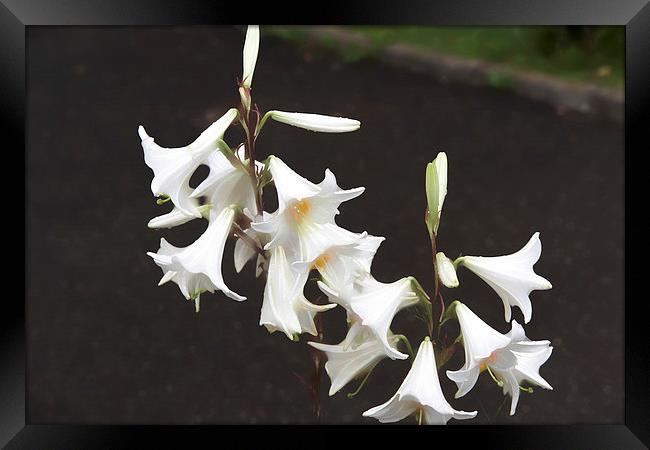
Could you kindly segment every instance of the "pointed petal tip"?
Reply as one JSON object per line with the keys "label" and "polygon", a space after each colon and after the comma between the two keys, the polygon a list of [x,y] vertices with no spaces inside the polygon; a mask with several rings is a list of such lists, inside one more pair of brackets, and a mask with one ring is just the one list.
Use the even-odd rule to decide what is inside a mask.
{"label": "pointed petal tip", "polygon": [[138,130],[139,137],[140,137],[142,141],[146,140],[146,139],[150,138],[145,129],[142,125],[139,125]]}

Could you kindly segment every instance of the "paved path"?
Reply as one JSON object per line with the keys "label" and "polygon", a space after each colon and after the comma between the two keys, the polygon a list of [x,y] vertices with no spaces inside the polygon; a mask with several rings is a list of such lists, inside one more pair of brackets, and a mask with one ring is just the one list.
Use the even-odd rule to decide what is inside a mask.
{"label": "paved path", "polygon": [[[173,285],[155,287],[161,273],[144,252],[157,249],[161,235],[177,245],[189,245],[206,225],[197,222],[163,233],[146,229],[147,220],[161,212],[148,190],[152,172],[144,164],[136,129],[140,123],[164,146],[184,145],[238,100],[233,84],[241,69],[241,33],[231,28],[196,27],[191,29],[121,28],[29,29],[28,218],[29,243],[28,366],[29,411],[31,422],[213,422],[310,422],[309,397],[291,373],[309,371],[308,348],[258,326],[262,286],[252,281],[251,267],[236,278],[227,259],[225,276],[232,288],[250,298],[241,305],[218,295],[205,295],[199,316]],[[415,75],[367,61],[348,65],[325,55],[298,51],[283,42],[264,38],[253,91],[260,107],[358,117],[363,124],[359,132],[347,135],[317,134],[269,123],[259,143],[259,152],[277,154],[311,180],[320,181],[325,168],[333,169],[342,187],[366,186],[365,195],[341,207],[340,225],[388,237],[377,255],[374,272],[379,280],[390,281],[411,273],[431,288],[429,251],[423,218],[425,165],[440,150],[447,151],[450,167],[449,191],[441,224],[441,248],[449,255],[506,253],[518,249],[534,231],[540,231],[544,249],[537,271],[552,281],[554,290],[533,293],[534,317],[527,330],[532,339],[550,339],[556,350],[541,373],[556,389],[522,396],[517,416],[496,419],[506,423],[620,422],[623,417],[623,130],[617,125],[562,112],[499,90],[439,84],[424,75]],[[408,362],[382,361],[362,393],[353,401],[340,394],[323,401],[326,422],[362,422],[361,412],[391,396],[409,367]],[[447,299],[460,298],[502,332],[507,331],[499,298],[468,272],[460,273],[461,287]],[[485,376],[476,390],[453,406],[493,413],[503,397]],[[332,343],[343,337],[343,312],[334,310],[325,316]],[[399,315],[393,329],[406,331],[415,339],[422,335],[422,326]],[[450,400],[454,391],[447,379],[442,385]],[[450,368],[461,367],[461,358],[452,360]],[[479,423],[490,422],[483,413]]]}

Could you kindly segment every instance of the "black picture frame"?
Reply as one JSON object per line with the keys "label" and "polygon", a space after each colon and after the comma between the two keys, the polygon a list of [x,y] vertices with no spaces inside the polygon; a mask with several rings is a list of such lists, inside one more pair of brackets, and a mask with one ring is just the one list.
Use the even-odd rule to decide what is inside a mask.
{"label": "black picture frame", "polygon": [[[365,0],[353,2],[328,2],[327,8],[289,8],[275,4],[246,13],[237,2],[222,3],[206,0],[175,2],[170,0],[120,1],[84,0],[2,0],[0,6],[0,96],[5,152],[20,154],[18,149],[25,145],[26,93],[26,27],[34,25],[202,25],[234,22],[289,23],[333,23],[463,25],[624,25],[626,32],[625,140],[626,214],[626,248],[630,243],[631,170],[630,157],[650,148],[648,133],[650,94],[647,83],[650,78],[650,5],[644,0],[609,2],[602,0],[504,0],[497,2],[458,0],[441,4],[419,0],[397,8],[394,3]],[[226,433],[248,440],[253,434],[241,435],[241,429],[218,426],[149,427],[143,426],[32,425],[26,421],[25,359],[25,305],[12,293],[4,299],[0,330],[0,443],[8,448],[127,448],[144,443],[187,444],[187,434],[220,443]],[[457,442],[468,437],[479,440],[491,448],[493,443],[501,448],[566,448],[579,449],[614,448],[621,449],[644,448],[650,441],[650,414],[646,412],[650,390],[648,380],[650,353],[645,341],[643,308],[646,298],[631,295],[630,275],[625,271],[625,422],[620,424],[579,424],[567,426],[514,426],[446,427],[442,430],[411,429],[419,433],[435,433],[433,443],[446,439]],[[260,426],[267,440],[280,429]],[[29,287],[29,261],[25,261],[25,293]],[[25,226],[25,253],[30,243]],[[387,431],[372,430],[380,439]],[[28,187],[25,179],[25,202]],[[626,263],[631,258],[627,250]]]}

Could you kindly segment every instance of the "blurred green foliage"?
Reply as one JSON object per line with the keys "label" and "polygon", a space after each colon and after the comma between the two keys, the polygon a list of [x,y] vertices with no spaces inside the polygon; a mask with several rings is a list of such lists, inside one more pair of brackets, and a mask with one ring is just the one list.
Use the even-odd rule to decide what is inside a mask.
{"label": "blurred green foliage", "polygon": [[[355,26],[349,28],[368,36],[373,43],[370,49],[363,49],[353,46],[338,47],[334,42],[324,43],[329,47],[337,49],[345,61],[353,61],[366,57],[373,57],[381,49],[393,43],[405,43],[434,50],[443,53],[501,63],[511,67],[539,72],[578,82],[587,82],[610,87],[622,87],[624,83],[624,55],[625,41],[624,26],[497,26],[475,27],[460,26],[454,27],[392,26]],[[274,30],[286,38],[295,39],[302,36],[291,27],[281,27]],[[495,79],[493,84],[506,88],[508,80]]]}

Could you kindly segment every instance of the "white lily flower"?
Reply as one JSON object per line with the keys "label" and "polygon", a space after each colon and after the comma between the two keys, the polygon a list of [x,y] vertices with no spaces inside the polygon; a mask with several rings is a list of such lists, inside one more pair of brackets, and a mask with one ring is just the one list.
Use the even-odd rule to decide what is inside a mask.
{"label": "white lily flower", "polygon": [[[395,315],[402,309],[413,305],[418,302],[418,297],[412,287],[413,277],[406,277],[392,283],[381,283],[368,274],[360,283],[359,293],[352,296],[349,300],[349,308],[361,321],[362,325],[368,327],[383,344],[387,355],[392,359],[405,359],[409,356],[400,352],[393,347],[389,341],[389,329]],[[333,296],[337,294],[330,291],[328,295]]]}
{"label": "white lily flower", "polygon": [[308,113],[293,113],[273,110],[269,112],[269,117],[276,121],[297,127],[312,131],[331,133],[338,133],[355,131],[360,128],[360,121],[341,117],[336,117],[324,115]]}
{"label": "white lily flower", "polygon": [[350,244],[340,245],[334,245],[325,250],[319,257],[312,261],[294,262],[293,266],[298,270],[307,270],[316,269],[320,273],[322,281],[318,281],[319,285],[324,282],[323,292],[327,294],[332,290],[335,294],[331,299],[349,311],[349,298],[355,293],[355,287],[362,278],[370,274],[372,261],[380,244],[384,241],[384,237],[373,236],[363,233],[358,235],[358,240]]}
{"label": "white lily flower", "polygon": [[[331,345],[315,342],[307,342],[313,347],[326,353],[327,359],[325,369],[331,381],[331,386],[329,390],[329,396],[333,395],[354,379],[368,373],[384,358],[388,356],[385,351],[384,344],[371,333],[365,333],[362,341],[353,346],[351,341],[358,337],[357,329],[358,325],[352,325],[345,339],[337,345]],[[399,338],[389,332],[388,340],[391,345],[396,346]]]}
{"label": "white lily flower", "polygon": [[[255,193],[251,181],[249,173],[245,171],[240,167],[234,167],[223,153],[219,152],[213,152],[208,157],[206,163],[210,170],[209,175],[191,192],[190,197],[195,198],[203,196],[207,197],[207,201],[212,205],[213,210],[217,212],[230,205],[236,205],[244,209],[254,210],[256,208]],[[236,156],[245,164],[248,165],[248,160],[244,160],[244,149],[242,146]],[[256,166],[261,168],[262,164],[256,161]]]}
{"label": "white lily flower", "polygon": [[178,148],[164,148],[155,143],[153,138],[148,135],[143,127],[139,127],[138,132],[141,139],[144,153],[145,163],[154,171],[154,177],[151,183],[151,190],[154,195],[166,195],[170,197],[172,202],[179,210],[188,215],[192,215],[198,218],[202,216],[194,202],[189,199],[192,189],[189,185],[189,180],[194,172],[208,157],[217,147],[216,142],[222,138],[224,133],[238,114],[234,107],[203,131],[197,139],[187,146]]}
{"label": "white lily flower", "polygon": [[348,286],[353,278],[357,278],[359,274],[369,274],[371,270],[371,265],[378,248],[385,239],[384,237],[373,236],[362,233],[356,242],[349,244],[332,246],[311,263],[311,267],[317,269],[321,275],[324,282],[334,289],[339,289],[343,287]]}
{"label": "white lily flower", "polygon": [[512,330],[506,335],[499,333],[484,322],[465,305],[459,302],[456,307],[456,311],[462,334],[466,360],[464,366],[458,371],[447,371],[447,376],[457,384],[458,390],[455,397],[459,398],[466,394],[475,384],[481,372],[487,370],[499,385],[503,387],[503,392],[511,395],[512,399],[510,415],[515,413],[518,400],[521,382],[525,380],[547,389],[553,389],[539,374],[539,368],[550,357],[552,350],[549,341],[530,341],[525,335],[523,328],[516,321],[512,320]]}
{"label": "white lily flower", "polygon": [[496,366],[492,369],[497,378],[503,382],[503,394],[510,394],[512,398],[510,412],[510,416],[515,414],[521,388],[520,387],[523,381],[539,386],[545,389],[552,390],[552,386],[539,374],[539,369],[549,358],[552,352],[553,348],[548,340],[538,341],[531,341],[526,337],[522,326],[514,320],[512,322],[512,328],[508,335],[511,340],[511,344],[503,351],[510,352],[516,361],[513,367],[506,370],[499,369]]}
{"label": "white lily flower", "polygon": [[439,226],[442,208],[447,192],[447,171],[448,167],[446,154],[441,152],[437,155],[436,159],[427,165],[425,185],[426,189],[428,214],[427,221],[427,226],[430,227],[429,233],[436,234]]}
{"label": "white lily flower", "polygon": [[147,253],[162,270],[164,274],[158,285],[161,285],[171,280],[177,284],[184,296],[188,299],[194,299],[198,309],[200,293],[207,291],[213,293],[217,289],[236,301],[242,301],[246,298],[230,290],[225,284],[221,271],[221,265],[225,243],[230,232],[234,216],[234,210],[226,207],[209,225],[205,232],[190,246],[183,248],[179,248],[169,244],[163,237],[158,253],[149,252]]}
{"label": "white lily flower", "polygon": [[478,412],[468,412],[455,410],[446,400],[440,386],[432,343],[427,335],[420,345],[415,359],[409,372],[394,396],[385,403],[363,412],[363,417],[373,417],[383,423],[399,421],[416,412],[420,414],[419,420],[430,425],[444,425],[452,418],[459,420],[474,418]]}
{"label": "white lily flower", "polygon": [[252,223],[251,227],[259,232],[271,234],[272,240],[264,246],[267,250],[277,246],[283,246],[293,261],[313,261],[332,245],[344,245],[354,243],[365,235],[350,232],[336,225],[334,219],[339,212],[338,207],[343,202],[357,197],[364,191],[363,187],[343,191],[336,183],[336,179],[330,170],[326,170],[324,181],[317,185],[300,176],[277,157],[271,156],[267,165],[273,178],[278,196],[278,209],[268,220]]}
{"label": "white lily flower", "polygon": [[505,310],[505,321],[511,321],[511,306],[516,306],[520,308],[524,316],[525,324],[532,319],[532,306],[529,296],[532,290],[547,290],[552,288],[551,282],[533,272],[533,267],[541,255],[541,242],[539,238],[539,232],[535,232],[526,245],[518,251],[509,255],[494,257],[466,256],[457,259],[456,263],[464,266],[473,272],[486,282],[499,296],[503,302]]}
{"label": "white lily flower", "polygon": [[481,364],[496,351],[506,347],[510,342],[509,338],[495,330],[484,322],[465,305],[458,301],[455,311],[460,325],[465,353],[465,363],[463,367],[456,371],[447,371],[447,376],[458,384],[458,390],[455,397],[459,398],[463,396],[472,389],[476,382],[481,370]]}
{"label": "white lily flower", "polygon": [[436,262],[438,273],[439,278],[443,285],[449,288],[454,288],[459,286],[459,283],[454,265],[452,261],[442,252],[438,252],[436,255]]}
{"label": "white lily flower", "polygon": [[268,278],[265,288],[260,320],[260,325],[264,325],[271,333],[278,330],[286,334],[288,338],[293,340],[296,335],[305,332],[316,336],[317,332],[313,319],[316,313],[328,310],[336,306],[336,304],[320,305],[315,305],[309,302],[303,295],[303,291],[308,275],[307,271],[297,272],[290,265],[282,245],[272,248],[268,271]]}
{"label": "white lily flower", "polygon": [[253,76],[258,55],[260,38],[259,25],[248,25],[243,52],[243,67],[242,84],[249,88],[252,84]]}

